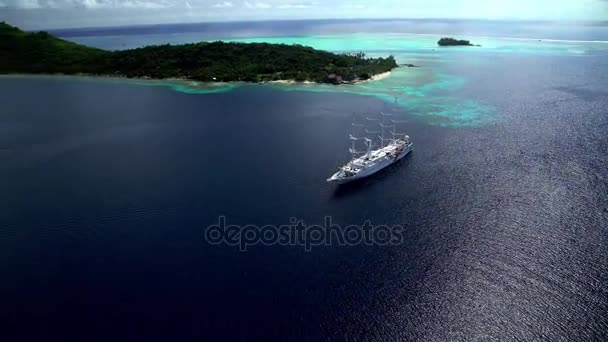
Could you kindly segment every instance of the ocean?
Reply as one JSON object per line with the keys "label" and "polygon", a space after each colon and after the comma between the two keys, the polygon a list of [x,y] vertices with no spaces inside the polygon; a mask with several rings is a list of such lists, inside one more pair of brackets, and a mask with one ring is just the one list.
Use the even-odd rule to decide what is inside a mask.
{"label": "ocean", "polygon": [[[599,24],[573,27],[543,23],[436,21],[351,21],[263,22],[66,30],[54,32],[67,39],[107,49],[202,40],[261,41],[304,44],[339,52],[363,51],[370,55],[394,55],[400,63],[414,63],[417,67],[401,67],[382,80],[350,86],[290,84],[245,85],[49,76],[0,76],[0,190],[0,277],[2,340],[67,339],[90,340],[168,340],[413,341],[526,340],[567,341],[608,340],[608,43],[607,27]],[[366,223],[402,228],[399,243],[318,244],[309,249],[300,244],[258,243],[246,247],[209,241],[207,230],[223,218],[229,225],[280,226],[296,221],[323,226],[327,218],[340,227]],[[353,120],[381,111],[393,113],[414,142],[414,153],[367,180],[340,187],[324,182],[347,159]],[[483,46],[440,49],[434,43],[447,31]]]}

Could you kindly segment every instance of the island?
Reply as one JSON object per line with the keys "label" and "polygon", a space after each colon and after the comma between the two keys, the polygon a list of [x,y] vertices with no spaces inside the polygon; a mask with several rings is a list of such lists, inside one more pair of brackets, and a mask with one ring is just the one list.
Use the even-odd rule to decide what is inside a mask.
{"label": "island", "polygon": [[459,40],[452,38],[442,38],[436,43],[440,46],[477,46],[475,45],[470,43],[470,41],[466,40]]}
{"label": "island", "polygon": [[248,82],[293,81],[339,84],[352,83],[369,79],[376,75],[387,73],[398,66],[393,56],[372,58],[368,57],[363,52],[338,54],[300,45],[270,44],[266,43],[206,42],[178,45],[161,45],[125,50],[109,51],[85,46],[58,38],[46,32],[27,32],[3,22],[0,25],[0,74],[16,73],[35,74],[72,74],[140,78],[165,79],[182,79],[209,82],[226,82],[237,81]]}

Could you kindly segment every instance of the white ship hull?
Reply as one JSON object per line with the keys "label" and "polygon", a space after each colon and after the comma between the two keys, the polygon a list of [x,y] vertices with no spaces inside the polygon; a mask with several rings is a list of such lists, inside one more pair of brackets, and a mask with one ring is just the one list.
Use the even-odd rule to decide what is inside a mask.
{"label": "white ship hull", "polygon": [[393,164],[408,155],[412,150],[413,143],[406,143],[391,145],[372,152],[370,156],[362,157],[354,160],[342,168],[326,181],[330,182],[334,182],[338,184],[346,184],[372,175]]}

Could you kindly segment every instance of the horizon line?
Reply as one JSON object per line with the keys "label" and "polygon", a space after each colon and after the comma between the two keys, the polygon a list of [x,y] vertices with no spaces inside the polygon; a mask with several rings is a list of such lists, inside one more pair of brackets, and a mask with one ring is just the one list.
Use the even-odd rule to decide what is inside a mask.
{"label": "horizon line", "polygon": [[608,20],[551,20],[529,19],[509,19],[505,18],[501,19],[471,18],[412,18],[404,17],[382,18],[368,18],[363,17],[359,18],[308,18],[263,19],[235,20],[214,20],[183,22],[175,22],[123,25],[110,25],[55,28],[43,28],[31,30],[25,30],[31,32],[42,31],[55,32],[59,31],[107,29],[134,28],[159,27],[164,26],[211,24],[257,23],[268,22],[326,22],[371,21],[434,21],[473,22],[499,22],[549,24],[555,23],[586,26],[608,26]]}

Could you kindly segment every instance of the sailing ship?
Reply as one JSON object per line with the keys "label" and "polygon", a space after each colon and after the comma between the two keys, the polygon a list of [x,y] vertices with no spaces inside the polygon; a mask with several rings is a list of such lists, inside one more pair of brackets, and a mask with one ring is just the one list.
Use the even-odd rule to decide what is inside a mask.
{"label": "sailing ship", "polygon": [[[351,154],[351,159],[347,164],[343,166],[328,179],[327,182],[335,182],[339,184],[343,184],[367,177],[393,164],[408,155],[412,150],[413,144],[407,134],[396,132],[397,121],[390,119],[392,114],[381,113],[382,120],[377,124],[380,126],[380,131],[370,131],[362,124],[353,123],[353,127],[365,130],[365,136],[356,136],[350,133],[351,147],[348,152]],[[372,138],[374,134],[378,134],[380,146],[374,146],[374,139]],[[361,141],[367,149],[360,152],[357,148]],[[379,119],[366,118],[367,121],[375,121]]]}

